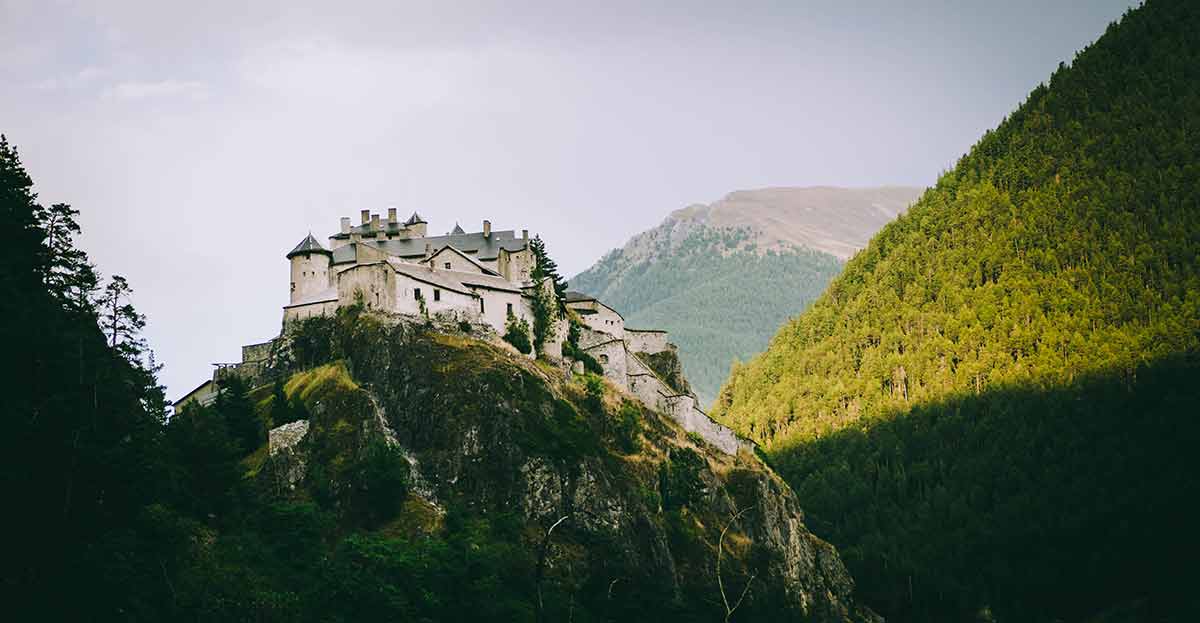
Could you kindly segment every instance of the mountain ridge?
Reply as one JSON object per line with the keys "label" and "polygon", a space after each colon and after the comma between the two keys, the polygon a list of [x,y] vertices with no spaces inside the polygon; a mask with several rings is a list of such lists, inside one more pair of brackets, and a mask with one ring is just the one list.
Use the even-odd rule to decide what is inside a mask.
{"label": "mountain ridge", "polygon": [[621,312],[630,326],[667,329],[682,348],[683,364],[703,404],[710,404],[734,361],[745,359],[764,348],[775,326],[804,309],[841,269],[841,256],[864,244],[873,231],[902,211],[922,192],[918,188],[893,186],[853,189],[817,185],[813,187],[778,187],[735,191],[710,204],[695,204],[671,212],[658,226],[632,236],[624,246],[606,253],[595,265],[570,279],[572,288],[600,298]]}

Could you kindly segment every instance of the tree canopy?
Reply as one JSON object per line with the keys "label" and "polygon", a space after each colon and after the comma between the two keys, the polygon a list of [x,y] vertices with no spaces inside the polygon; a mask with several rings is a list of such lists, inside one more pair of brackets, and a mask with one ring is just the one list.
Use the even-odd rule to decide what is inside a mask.
{"label": "tree canopy", "polygon": [[1184,405],[1197,396],[1193,384],[1170,385],[1196,372],[1194,354],[1200,344],[1200,64],[1200,8],[1193,2],[1149,0],[1059,70],[993,131],[989,132],[902,217],[882,230],[806,313],[783,326],[763,355],[732,372],[717,401],[716,416],[762,444],[805,501],[815,524],[846,553],[868,601],[898,620],[955,619],[988,609],[1025,619],[1080,616],[1092,608],[1146,594],[1129,573],[1153,548],[1157,579],[1163,580],[1196,538],[1173,532],[1168,500],[1195,493],[1197,466],[1179,455],[1199,439]]}

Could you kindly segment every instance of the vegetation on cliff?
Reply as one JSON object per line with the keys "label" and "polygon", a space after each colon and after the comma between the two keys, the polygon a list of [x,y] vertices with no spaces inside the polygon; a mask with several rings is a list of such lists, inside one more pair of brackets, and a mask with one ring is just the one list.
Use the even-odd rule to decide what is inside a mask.
{"label": "vegetation on cliff", "polygon": [[798,492],[819,531],[844,551],[868,602],[896,620],[959,620],[982,613],[1005,620],[1074,620],[1116,602],[1148,599],[1149,609],[1175,609],[1197,540],[1178,506],[1198,493],[1193,447],[1200,439],[1194,412],[1200,324],[1200,36],[1200,7],[1190,1],[1149,0],[1031,93],[1023,105],[978,144],[901,218],[881,231],[807,313],[784,326],[763,355],[733,372],[717,401],[718,418],[761,443]]}

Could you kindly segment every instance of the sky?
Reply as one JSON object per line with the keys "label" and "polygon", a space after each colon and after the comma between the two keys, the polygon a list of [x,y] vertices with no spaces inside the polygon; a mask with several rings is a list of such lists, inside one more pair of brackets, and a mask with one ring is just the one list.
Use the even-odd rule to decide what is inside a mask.
{"label": "sky", "polygon": [[458,224],[474,232],[489,218],[496,229],[527,229],[541,235],[565,275],[572,275],[682,206],[715,201],[731,191],[772,186],[929,185],[1056,68],[1096,38],[1133,3],[1126,0],[851,2],[480,2],[132,1],[0,0],[0,129],[19,150],[43,204],[68,202],[81,211],[82,245],[103,273],[128,277],[172,400],[211,376],[211,363],[238,361],[241,346],[277,336],[290,285],[285,254],[310,231],[322,239],[337,230],[338,217],[396,207],[403,217],[417,210],[439,234]]}

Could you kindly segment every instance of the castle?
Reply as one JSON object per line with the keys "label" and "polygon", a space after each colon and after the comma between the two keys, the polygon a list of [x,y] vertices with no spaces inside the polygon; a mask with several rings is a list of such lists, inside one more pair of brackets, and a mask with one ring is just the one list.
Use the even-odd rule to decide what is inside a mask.
{"label": "castle", "polygon": [[[327,249],[310,233],[285,255],[290,264],[289,303],[283,307],[283,324],[316,316],[333,315],[339,307],[361,304],[370,311],[393,315],[434,318],[489,326],[498,335],[504,333],[510,318],[533,322],[533,300],[539,288],[551,293],[554,285],[547,280],[535,284],[532,277],[535,259],[527,229],[517,236],[514,230],[493,230],[489,221],[483,220],[482,231],[467,233],[458,225],[449,234],[428,236],[427,222],[415,213],[401,223],[393,207],[384,219],[363,209],[359,225],[351,225],[351,218],[341,217],[339,232],[329,237]],[[673,375],[655,364],[664,359],[679,364],[665,331],[627,328],[620,313],[594,298],[580,293],[568,292],[563,305],[579,324],[578,348],[599,363],[607,380],[628,395],[675,419],[686,430],[699,435],[721,450],[733,454],[745,442],[701,412],[681,373]],[[174,403],[177,412],[190,404],[206,404],[215,399],[222,374],[237,374],[254,380],[267,367],[278,338],[264,343],[243,346],[241,363],[215,364],[214,377]],[[545,344],[544,354],[557,360],[567,337],[567,322],[561,321]],[[565,371],[580,370],[582,362],[563,361]]]}

